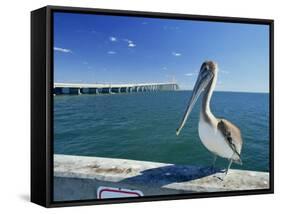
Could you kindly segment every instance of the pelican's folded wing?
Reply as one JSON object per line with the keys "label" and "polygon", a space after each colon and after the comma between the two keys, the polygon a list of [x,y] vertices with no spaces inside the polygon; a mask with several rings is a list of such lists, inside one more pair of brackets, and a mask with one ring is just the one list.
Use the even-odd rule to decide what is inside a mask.
{"label": "pelican's folded wing", "polygon": [[243,142],[242,139],[240,129],[236,126],[230,122],[225,119],[220,119],[217,126],[219,131],[220,131],[225,138],[227,143],[228,143],[231,148],[239,157],[240,159],[240,155],[242,147]]}

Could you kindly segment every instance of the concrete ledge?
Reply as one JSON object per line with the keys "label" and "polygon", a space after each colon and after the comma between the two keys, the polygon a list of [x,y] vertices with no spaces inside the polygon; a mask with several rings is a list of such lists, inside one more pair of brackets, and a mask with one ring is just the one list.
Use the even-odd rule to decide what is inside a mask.
{"label": "concrete ledge", "polygon": [[54,155],[54,200],[71,200],[96,199],[96,191],[99,186],[106,186],[133,189],[137,189],[143,192],[144,195],[154,195],[175,194],[195,192],[209,192],[261,189],[269,189],[269,173],[261,172],[231,169],[226,177],[217,169],[213,170],[208,167],[204,167],[177,165],[142,161],[94,157],[62,155]]}

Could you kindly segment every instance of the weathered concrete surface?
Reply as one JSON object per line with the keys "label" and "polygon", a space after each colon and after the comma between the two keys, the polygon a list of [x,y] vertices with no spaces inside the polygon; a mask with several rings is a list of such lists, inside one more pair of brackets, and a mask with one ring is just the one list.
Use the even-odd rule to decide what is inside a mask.
{"label": "weathered concrete surface", "polygon": [[62,155],[54,155],[54,200],[71,200],[92,199],[96,198],[96,191],[99,186],[106,186],[141,190],[146,195],[152,195],[175,194],[191,192],[202,192],[225,191],[241,190],[260,189],[265,189],[269,188],[269,173],[252,171],[238,170],[231,169],[226,177],[219,169],[212,170],[208,167],[186,166],[160,163],[119,159],[93,157]]}

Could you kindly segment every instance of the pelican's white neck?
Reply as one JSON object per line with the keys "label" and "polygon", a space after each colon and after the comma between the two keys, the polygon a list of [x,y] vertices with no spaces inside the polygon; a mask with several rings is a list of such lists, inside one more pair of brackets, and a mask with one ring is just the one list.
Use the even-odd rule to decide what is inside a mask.
{"label": "pelican's white neck", "polygon": [[216,85],[217,79],[217,75],[214,75],[213,79],[210,82],[205,89],[203,93],[202,99],[201,114],[202,116],[210,118],[210,119],[214,117],[214,116],[211,111],[210,107],[210,103],[213,92]]}

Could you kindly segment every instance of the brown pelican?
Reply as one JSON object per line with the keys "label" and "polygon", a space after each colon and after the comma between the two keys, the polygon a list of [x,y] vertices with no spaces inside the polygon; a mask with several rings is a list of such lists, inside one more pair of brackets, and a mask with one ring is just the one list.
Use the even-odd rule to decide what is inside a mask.
{"label": "brown pelican", "polygon": [[179,127],[176,132],[178,136],[182,129],[185,124],[188,117],[201,93],[202,93],[202,102],[200,114],[199,124],[198,133],[199,131],[199,136],[203,144],[208,150],[214,154],[213,168],[214,167],[217,156],[228,159],[229,161],[228,167],[225,171],[226,175],[231,166],[232,162],[242,164],[240,156],[242,145],[243,143],[241,135],[240,129],[228,120],[221,118],[216,118],[212,113],[210,107],[210,102],[212,95],[214,89],[216,84],[218,72],[218,68],[216,64],[212,61],[205,61],[202,65],[196,82],[190,99]]}

